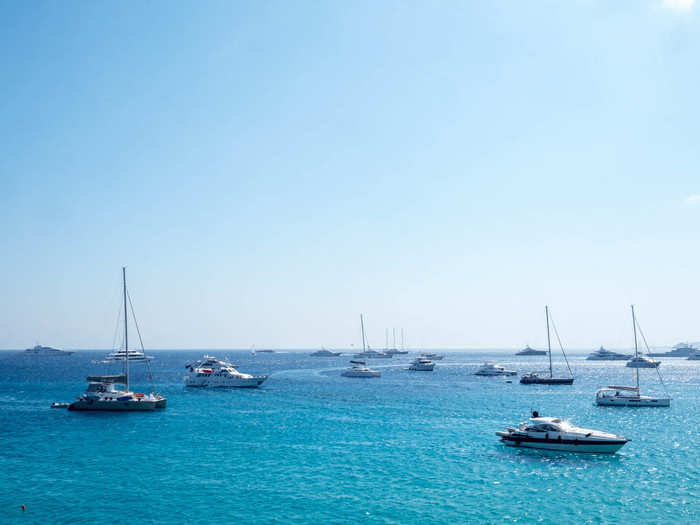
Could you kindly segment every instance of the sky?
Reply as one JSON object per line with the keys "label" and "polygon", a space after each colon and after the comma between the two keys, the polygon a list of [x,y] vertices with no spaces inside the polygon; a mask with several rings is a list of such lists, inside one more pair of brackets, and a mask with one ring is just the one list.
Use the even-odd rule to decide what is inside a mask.
{"label": "sky", "polygon": [[386,328],[405,328],[407,345],[437,348],[511,348],[545,345],[544,304],[548,304],[567,348],[629,347],[633,344],[629,306],[634,302],[650,345],[700,340],[700,127],[699,95],[700,3],[692,0],[451,1],[21,2],[0,0],[0,348],[19,349],[37,344],[83,349],[111,347],[120,300],[121,267],[126,265],[130,291],[146,348],[333,348],[360,344],[359,314],[364,313],[370,345],[382,347]]}

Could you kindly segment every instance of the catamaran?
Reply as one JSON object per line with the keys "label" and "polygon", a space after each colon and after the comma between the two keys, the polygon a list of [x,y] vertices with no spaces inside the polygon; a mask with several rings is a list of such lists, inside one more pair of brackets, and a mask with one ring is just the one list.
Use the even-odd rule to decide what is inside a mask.
{"label": "catamaran", "polygon": [[[614,385],[598,389],[596,393],[596,404],[600,406],[605,406],[666,407],[670,406],[670,397],[660,398],[642,395],[640,393],[639,368],[635,372],[636,386],[616,386]],[[637,334],[637,322],[633,304],[631,307],[632,314],[635,350],[635,359],[639,358]],[[661,377],[657,367],[655,367],[660,379]]]}
{"label": "catamaran", "polygon": [[[165,408],[167,402],[166,398],[154,393],[147,394],[130,392],[129,375],[129,364],[128,325],[127,292],[125,272],[125,267],[122,268],[123,284],[124,330],[124,348],[123,373],[119,375],[87,376],[88,388],[78,399],[69,405],[68,409],[76,411],[152,411],[156,409]],[[138,324],[136,326],[138,333]]]}
{"label": "catamaran", "polygon": [[520,384],[539,384],[562,385],[569,385],[573,384],[574,380],[567,358],[555,327],[555,333],[571,377],[562,377],[558,378],[553,376],[550,325],[550,316],[548,306],[545,306],[546,317],[547,335],[549,363],[549,375],[543,375],[546,373],[540,372],[531,372],[522,376],[520,380]]}

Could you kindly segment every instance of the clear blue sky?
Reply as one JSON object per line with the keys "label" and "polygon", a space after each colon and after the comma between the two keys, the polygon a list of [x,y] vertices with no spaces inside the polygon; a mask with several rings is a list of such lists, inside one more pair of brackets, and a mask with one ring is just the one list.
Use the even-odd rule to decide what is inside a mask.
{"label": "clear blue sky", "polygon": [[657,345],[700,339],[700,105],[700,6],[689,0],[600,0],[521,2],[485,2],[14,2],[0,2],[0,247],[0,348],[23,348],[39,342],[71,348],[105,348],[111,345],[119,299],[120,267],[127,264],[133,299],[148,348],[314,347],[359,344],[359,312],[366,314],[370,343],[382,347],[385,327],[405,327],[409,343],[438,347],[499,347],[544,344],[543,304],[550,304],[565,344],[575,347],[632,345],[628,304],[635,302],[650,341]]}

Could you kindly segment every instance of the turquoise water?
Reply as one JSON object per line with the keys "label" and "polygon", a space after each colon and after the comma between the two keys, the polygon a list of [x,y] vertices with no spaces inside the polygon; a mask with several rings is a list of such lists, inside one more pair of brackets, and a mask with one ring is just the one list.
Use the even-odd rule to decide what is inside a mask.
{"label": "turquoise water", "polygon": [[[153,366],[162,392],[168,397],[168,409],[153,413],[77,413],[48,408],[52,401],[69,401],[84,390],[84,375],[106,371],[89,362],[105,354],[84,352],[63,358],[30,359],[0,352],[0,523],[94,523],[112,521],[128,524],[153,523],[463,523],[467,522],[614,523],[696,522],[700,514],[697,467],[700,363],[678,359],[664,359],[661,370],[673,399],[671,409],[597,408],[592,403],[598,385],[632,382],[624,362],[604,363],[572,359],[577,380],[573,386],[528,386],[471,375],[487,356],[471,353],[448,354],[432,374],[403,370],[410,356],[376,364],[384,373],[380,379],[351,379],[338,376],[348,358],[314,358],[295,353],[250,355],[246,352],[217,352],[218,357],[229,356],[247,372],[272,374],[260,390],[211,391],[183,387],[184,364],[202,352],[156,352]],[[500,445],[494,432],[526,419],[531,408],[545,415],[567,417],[579,425],[619,433],[633,440],[614,456],[578,455],[517,450]],[[502,355],[493,358],[521,372],[542,368],[543,358]],[[654,372],[642,370],[642,379],[652,392],[663,393]],[[141,374],[135,379],[143,391],[151,391]]]}

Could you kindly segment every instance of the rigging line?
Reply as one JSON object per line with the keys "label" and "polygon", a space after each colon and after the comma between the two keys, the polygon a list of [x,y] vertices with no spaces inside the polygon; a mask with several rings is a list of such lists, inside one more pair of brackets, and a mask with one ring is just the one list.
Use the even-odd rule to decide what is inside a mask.
{"label": "rigging line", "polygon": [[551,313],[551,308],[549,314],[550,321],[561,350],[565,360],[568,369],[571,376],[573,377],[574,375],[571,369],[565,352],[558,333],[556,326]]}
{"label": "rigging line", "polygon": [[[650,353],[650,349],[644,334],[640,325],[637,319],[635,317],[635,322],[638,330],[641,336],[645,346],[649,355]],[[660,382],[666,394],[666,395],[670,397],[670,395],[666,387],[659,370],[659,366],[653,368],[657,371],[657,374]],[[639,369],[637,369],[637,374],[639,373]]]}
{"label": "rigging line", "polygon": [[[141,350],[145,358],[145,350],[142,339],[137,319],[134,310],[129,291],[127,290],[127,296],[130,308],[136,329],[140,344]],[[150,381],[155,391],[155,386],[149,361],[146,359],[147,368]],[[128,355],[125,355],[125,359],[128,359]]]}
{"label": "rigging line", "polygon": [[112,350],[113,350],[117,349],[115,347],[117,340],[118,335],[120,326],[122,310],[120,305],[118,309],[118,313],[114,332],[112,344]]}

